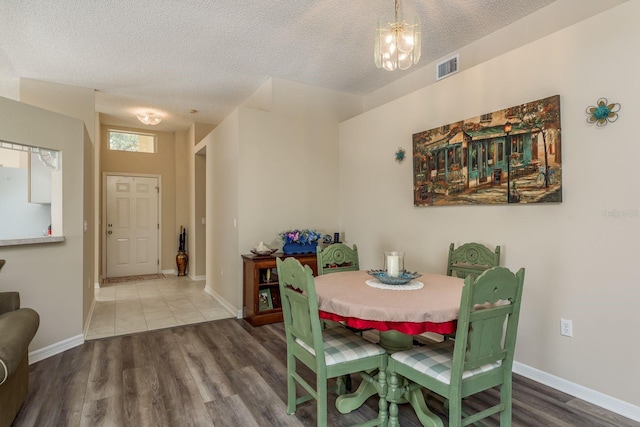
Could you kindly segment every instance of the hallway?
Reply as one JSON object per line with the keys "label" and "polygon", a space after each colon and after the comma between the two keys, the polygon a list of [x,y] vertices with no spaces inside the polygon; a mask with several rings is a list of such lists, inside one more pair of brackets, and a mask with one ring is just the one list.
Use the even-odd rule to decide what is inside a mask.
{"label": "hallway", "polygon": [[185,276],[179,277],[171,275],[163,279],[129,282],[107,285],[95,290],[96,301],[86,338],[88,340],[116,336],[177,326],[236,317],[213,297],[204,291],[205,280],[195,281]]}

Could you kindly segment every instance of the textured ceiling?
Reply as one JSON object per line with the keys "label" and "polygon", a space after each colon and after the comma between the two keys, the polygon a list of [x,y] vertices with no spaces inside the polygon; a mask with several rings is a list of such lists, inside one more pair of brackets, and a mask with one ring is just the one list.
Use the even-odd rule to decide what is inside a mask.
{"label": "textured ceiling", "polygon": [[419,64],[406,71],[387,72],[376,68],[373,62],[373,35],[377,20],[393,18],[393,0],[301,0],[297,1],[255,0],[0,0],[0,77],[12,79],[27,78],[97,89],[96,108],[106,123],[134,126],[140,125],[133,117],[136,112],[153,109],[167,117],[156,129],[168,131],[187,128],[194,121],[217,124],[271,76],[345,92],[365,95],[555,1],[549,0],[405,0],[401,3],[407,19],[417,15],[422,23],[422,58]]}

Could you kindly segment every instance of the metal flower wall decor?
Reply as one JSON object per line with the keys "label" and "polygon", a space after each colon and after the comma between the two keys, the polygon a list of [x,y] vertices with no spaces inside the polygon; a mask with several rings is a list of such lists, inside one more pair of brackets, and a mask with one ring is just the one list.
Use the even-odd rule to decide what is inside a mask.
{"label": "metal flower wall decor", "polygon": [[400,147],[396,152],[395,155],[395,160],[399,163],[400,163],[404,160],[405,156],[405,151],[404,149]]}
{"label": "metal flower wall decor", "polygon": [[615,122],[618,118],[618,113],[621,107],[619,103],[609,103],[606,98],[599,98],[596,106],[591,106],[587,107],[586,112],[589,116],[586,121],[591,124],[596,123],[597,126],[601,127],[609,123]]}

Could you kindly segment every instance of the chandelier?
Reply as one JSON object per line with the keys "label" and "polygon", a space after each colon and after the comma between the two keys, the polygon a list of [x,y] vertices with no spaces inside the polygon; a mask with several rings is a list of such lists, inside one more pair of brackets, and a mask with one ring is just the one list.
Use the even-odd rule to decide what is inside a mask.
{"label": "chandelier", "polygon": [[137,114],[137,117],[139,121],[146,125],[156,125],[160,123],[162,121],[163,117],[160,115],[153,112],[145,112],[143,113]]}
{"label": "chandelier", "polygon": [[395,22],[387,22],[387,26],[381,27],[378,21],[375,38],[374,56],[376,67],[391,71],[397,69],[406,70],[413,64],[417,64],[420,58],[421,50],[420,43],[421,39],[420,24],[417,17],[414,18],[414,24],[409,24],[403,19],[399,21],[398,16],[399,5],[397,0],[395,0]]}

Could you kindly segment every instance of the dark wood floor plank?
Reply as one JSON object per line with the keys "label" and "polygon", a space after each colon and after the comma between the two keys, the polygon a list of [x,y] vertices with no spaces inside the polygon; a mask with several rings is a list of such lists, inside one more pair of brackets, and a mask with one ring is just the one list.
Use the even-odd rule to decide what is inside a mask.
{"label": "dark wood floor plank", "polygon": [[210,425],[212,421],[202,400],[196,384],[186,364],[175,338],[174,333],[181,333],[183,327],[172,330],[151,331],[149,344],[155,351],[151,352],[152,363],[158,379],[160,390],[166,409],[167,417],[171,426],[191,426]]}
{"label": "dark wood floor plank", "polygon": [[170,426],[165,405],[160,391],[159,382],[155,370],[151,365],[124,370],[123,374],[124,392],[123,406],[124,408],[123,415],[127,426],[150,427]]}
{"label": "dark wood floor plank", "polygon": [[[316,404],[314,400],[299,405],[294,415],[286,415],[286,347],[282,322],[255,328],[242,320],[227,319],[219,321],[92,341],[30,366],[30,392],[12,427],[53,426],[217,426],[316,426]],[[513,403],[513,427],[640,427],[640,423],[625,418],[523,377],[514,374]],[[369,398],[363,406],[350,414],[339,414],[335,407],[336,394],[331,393],[328,398],[328,426],[347,426],[374,418],[377,414],[377,397]],[[498,390],[490,390],[464,400],[468,409],[479,408],[497,402]],[[411,407],[407,404],[398,406],[400,422],[403,427],[418,427],[419,423]],[[443,399],[425,392],[427,404],[447,423]],[[314,375],[308,368],[300,368],[301,375],[314,383]],[[498,418],[494,416],[485,424],[498,427]],[[365,332],[365,338],[377,341],[378,335]],[[360,382],[359,378],[353,377],[354,387]]]}
{"label": "dark wood floor plank", "polygon": [[135,335],[123,336],[121,342],[122,350],[122,366],[123,370],[142,367],[149,366],[151,362],[151,356],[150,351],[153,351],[149,347],[148,343],[149,335],[145,334],[133,334]]}
{"label": "dark wood floor plank", "polygon": [[271,387],[262,378],[254,367],[248,366],[228,373],[232,382],[238,386],[239,394],[244,402],[255,402],[248,407],[254,419],[262,426],[291,426],[293,427],[302,425],[298,419],[287,415],[286,410],[286,404],[282,401]]}
{"label": "dark wood floor plank", "polygon": [[579,399],[573,397],[567,404],[568,407],[578,410],[588,416],[592,417],[603,425],[615,427],[637,427],[638,424],[618,414],[612,412]]}
{"label": "dark wood floor plank", "polygon": [[88,380],[85,401],[98,400],[122,395],[122,338],[117,337],[107,340],[98,340],[94,342],[94,350]]}
{"label": "dark wood floor plank", "polygon": [[198,333],[190,328],[174,332],[174,336],[182,353],[188,368],[196,383],[202,399],[206,403],[218,399],[228,397],[236,394],[234,388],[230,383],[224,370],[222,370],[218,364],[216,359],[204,342],[198,339]]}
{"label": "dark wood floor plank", "polygon": [[58,395],[62,401],[62,405],[59,405],[60,411],[57,417],[59,421],[59,425],[72,426],[79,426],[81,421],[84,401],[88,384],[88,379],[93,357],[93,343],[85,346],[79,346],[64,353],[58,368],[62,371],[62,375],[58,376],[59,380],[54,386],[58,391]]}
{"label": "dark wood floor plank", "polygon": [[124,415],[122,401],[122,396],[113,396],[102,399],[85,401],[80,425],[82,427],[105,427],[124,426]]}
{"label": "dark wood floor plank", "polygon": [[216,427],[260,427],[265,425],[260,423],[254,419],[249,409],[243,400],[239,395],[235,394],[210,401],[206,403],[207,408],[215,426]]}
{"label": "dark wood floor plank", "polygon": [[235,348],[223,332],[230,324],[228,320],[222,320],[215,324],[211,323],[204,327],[198,329],[198,334],[204,343],[216,360],[221,369],[225,372],[241,368],[245,366],[238,358],[234,352]]}

